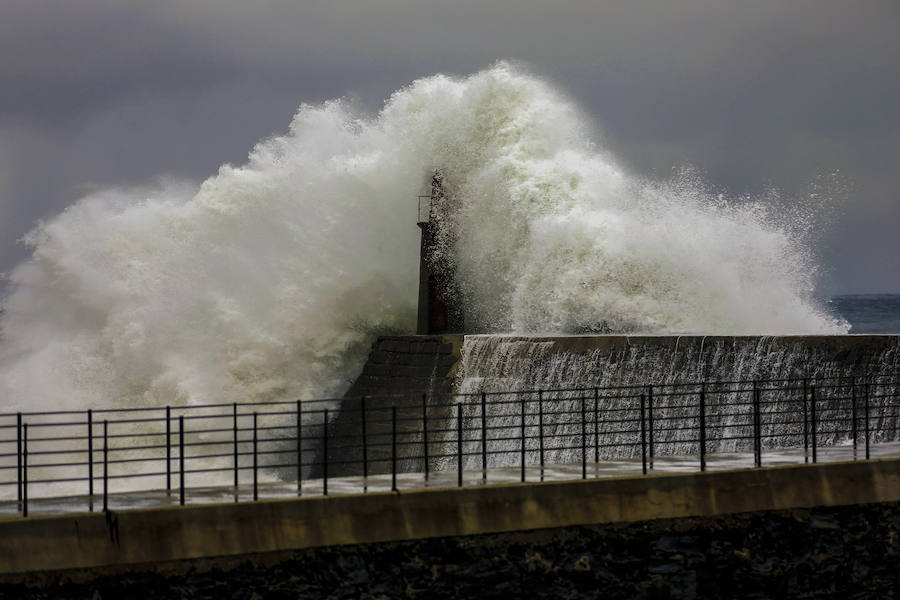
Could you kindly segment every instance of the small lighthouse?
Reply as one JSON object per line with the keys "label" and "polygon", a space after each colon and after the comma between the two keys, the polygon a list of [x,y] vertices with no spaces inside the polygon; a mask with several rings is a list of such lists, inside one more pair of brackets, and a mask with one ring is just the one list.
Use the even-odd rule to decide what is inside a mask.
{"label": "small lighthouse", "polygon": [[442,185],[443,177],[439,170],[432,177],[430,196],[419,196],[418,216],[417,223],[421,230],[419,291],[417,329],[419,335],[463,332],[463,312],[460,303],[460,295],[455,286],[453,268],[446,259],[437,255],[436,251],[441,224],[441,216],[446,215],[449,209],[448,200]]}

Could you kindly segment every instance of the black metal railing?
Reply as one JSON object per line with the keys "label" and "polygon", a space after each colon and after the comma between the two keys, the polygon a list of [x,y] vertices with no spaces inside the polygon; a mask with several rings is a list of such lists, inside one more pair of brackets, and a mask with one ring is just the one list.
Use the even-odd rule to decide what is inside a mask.
{"label": "black metal railing", "polygon": [[[99,500],[104,510],[129,491],[129,504],[156,491],[181,504],[219,498],[209,490],[232,489],[234,500],[259,500],[262,488],[275,495],[327,494],[342,490],[369,491],[381,480],[385,489],[398,490],[398,476],[417,473],[418,485],[435,483],[433,479],[455,474],[455,485],[487,482],[493,469],[516,473],[521,482],[544,477],[548,466],[570,466],[569,477],[599,476],[602,465],[614,462],[631,465],[645,474],[674,457],[702,471],[730,456],[752,457],[752,467],[762,467],[771,459],[819,462],[825,449],[844,448],[854,458],[870,458],[872,445],[898,440],[900,427],[898,375],[868,377],[684,383],[632,386],[486,392],[445,396],[382,396],[304,401],[220,404],[0,414],[0,497],[24,516],[37,498],[69,496],[68,510],[82,499],[90,511]],[[725,467],[747,464],[724,461]]]}

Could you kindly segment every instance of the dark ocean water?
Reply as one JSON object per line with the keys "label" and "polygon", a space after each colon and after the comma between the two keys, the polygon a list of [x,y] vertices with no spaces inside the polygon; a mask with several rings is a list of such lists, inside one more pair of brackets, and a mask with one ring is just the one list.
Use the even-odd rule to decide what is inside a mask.
{"label": "dark ocean water", "polygon": [[830,303],[833,310],[850,322],[852,327],[849,333],[854,334],[900,334],[900,294],[868,294],[866,295],[841,295],[832,297]]}

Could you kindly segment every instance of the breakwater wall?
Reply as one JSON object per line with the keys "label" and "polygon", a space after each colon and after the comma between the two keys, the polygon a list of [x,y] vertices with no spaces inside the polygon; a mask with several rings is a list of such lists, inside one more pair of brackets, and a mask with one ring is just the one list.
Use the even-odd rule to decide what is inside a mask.
{"label": "breakwater wall", "polygon": [[461,355],[464,336],[459,335],[439,336],[424,335],[420,336],[382,336],[374,343],[368,359],[361,373],[346,393],[346,397],[375,396],[408,396],[424,394],[435,396],[447,394],[452,391],[457,364]]}
{"label": "breakwater wall", "polygon": [[[711,416],[728,431],[725,442],[710,442],[710,451],[739,452],[750,451],[751,420],[742,414],[732,418],[719,418],[717,414],[750,410],[732,405],[751,402],[752,383],[797,378],[795,385],[773,384],[761,393],[763,445],[803,445],[803,424],[780,424],[778,415],[803,413],[811,393],[800,383],[804,378],[828,385],[820,390],[818,407],[830,422],[819,431],[818,442],[827,445],[844,443],[852,426],[854,396],[863,402],[864,382],[879,382],[867,404],[873,442],[893,440],[900,429],[900,380],[900,335],[792,336],[636,336],[614,335],[570,336],[450,335],[385,337],[375,342],[368,362],[343,401],[340,415],[331,424],[332,433],[347,440],[360,439],[363,395],[372,424],[366,434],[373,442],[371,474],[388,472],[390,406],[398,406],[399,431],[405,445],[398,449],[401,457],[420,447],[422,414],[434,424],[431,443],[456,426],[451,404],[487,393],[502,401],[502,393],[583,388],[612,388],[652,384],[660,387],[654,407],[661,423],[670,423],[657,437],[659,454],[697,454],[697,407],[685,406],[684,393],[694,394],[701,389],[673,388],[686,383],[745,381],[747,390],[711,397]],[[581,394],[547,392],[543,397],[550,407],[545,433],[558,439],[578,439],[578,426],[554,424],[552,413],[578,413]],[[612,413],[634,420],[639,408],[639,391],[604,394],[598,401],[599,418]],[[339,474],[360,474],[361,450],[330,450],[328,460]],[[398,468],[403,471],[423,471],[422,458],[402,458]],[[570,451],[548,453],[550,462],[570,462],[578,458]],[[520,424],[517,405],[493,410],[509,410],[509,427]],[[477,422],[479,409],[467,405],[465,419]],[[622,458],[622,449],[610,449],[601,458]],[[495,460],[491,465],[514,464],[517,458],[510,452],[505,463]],[[632,444],[625,454],[633,457],[640,447]],[[469,458],[467,468],[475,468],[477,459]],[[537,416],[530,416],[529,427],[536,426]],[[478,453],[474,445],[465,451]],[[425,407],[417,408],[420,397]]]}
{"label": "breakwater wall", "polygon": [[423,394],[436,398],[487,391],[509,391],[580,387],[603,387],[709,381],[764,380],[794,378],[869,377],[900,372],[900,335],[786,336],[611,335],[570,336],[447,335],[439,336],[388,336],[377,339],[359,377],[353,383],[344,397],[411,397]]}
{"label": "breakwater wall", "polygon": [[897,372],[900,368],[900,335],[790,336],[643,336],[602,335],[564,337],[473,335],[463,339],[460,364],[457,370],[456,392],[507,391],[519,389],[546,389],[570,387],[602,387],[653,383],[666,384],[707,381],[766,380],[801,377],[816,378],[857,376],[862,377]]}
{"label": "breakwater wall", "polygon": [[[391,467],[387,448],[390,438],[390,407],[399,406],[397,434],[410,442],[421,439],[421,423],[423,416],[435,423],[448,423],[452,417],[448,400],[453,394],[456,374],[462,349],[463,336],[424,335],[420,336],[384,336],[375,342],[361,373],[346,393],[341,408],[336,417],[329,425],[329,434],[338,439],[357,440],[365,426],[366,438],[372,442],[371,454],[366,456],[369,473],[373,474],[389,472]],[[361,475],[362,450],[358,447],[351,450],[333,449],[329,452],[328,461],[331,475]],[[423,460],[403,459],[398,467],[405,471],[423,471]],[[320,452],[316,460],[318,466],[311,471],[312,476],[321,477],[324,458]],[[439,442],[441,433],[433,436],[433,441]],[[364,411],[366,415],[366,425],[362,425]]]}

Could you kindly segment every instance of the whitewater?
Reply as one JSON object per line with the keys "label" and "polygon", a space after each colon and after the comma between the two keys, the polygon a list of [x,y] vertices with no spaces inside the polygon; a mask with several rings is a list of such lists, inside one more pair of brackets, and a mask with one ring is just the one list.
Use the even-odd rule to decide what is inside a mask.
{"label": "whitewater", "polygon": [[762,200],[731,199],[712,192],[694,175],[654,183],[628,173],[595,141],[591,122],[563,92],[517,67],[503,63],[466,77],[430,76],[395,92],[376,116],[365,115],[343,100],[300,106],[286,133],[258,142],[243,166],[226,165],[200,185],[164,181],[150,189],[108,189],[85,197],[26,235],[33,255],[9,274],[10,284],[0,323],[0,412],[257,401],[340,396],[359,371],[375,335],[414,332],[418,276],[416,196],[427,192],[433,172],[439,170],[456,209],[441,225],[453,241],[443,258],[454,265],[469,331],[525,333],[623,332],[750,334],[846,333],[848,326],[813,300],[818,270],[809,239],[809,214],[790,217]]}

